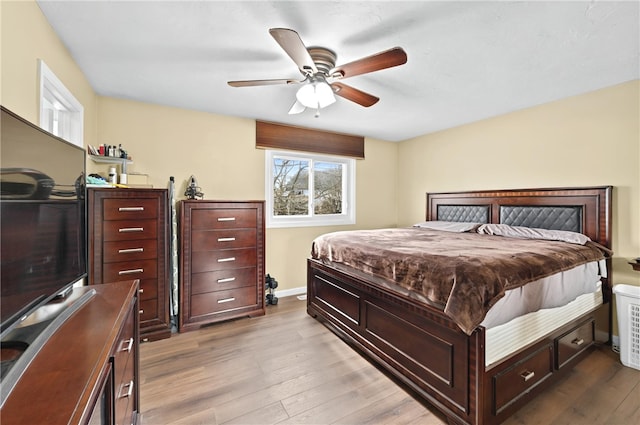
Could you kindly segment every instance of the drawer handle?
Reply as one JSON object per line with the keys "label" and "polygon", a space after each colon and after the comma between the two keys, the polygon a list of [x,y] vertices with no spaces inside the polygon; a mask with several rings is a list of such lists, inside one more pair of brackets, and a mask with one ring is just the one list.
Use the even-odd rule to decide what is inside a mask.
{"label": "drawer handle", "polygon": [[578,346],[582,345],[584,343],[584,339],[580,338],[577,338],[573,340],[572,339],[571,343]]}
{"label": "drawer handle", "polygon": [[219,222],[224,222],[235,221],[236,218],[234,217],[220,217],[216,220]]}
{"label": "drawer handle", "polygon": [[140,288],[138,292],[140,293],[138,294],[143,294],[144,293],[144,289],[142,288]]}
{"label": "drawer handle", "polygon": [[144,314],[144,310],[142,309],[139,310],[139,315],[140,315]]}
{"label": "drawer handle", "polygon": [[525,382],[531,379],[535,376],[535,372],[531,371],[523,371],[520,376],[522,377]]}
{"label": "drawer handle", "polygon": [[132,336],[128,341],[122,341],[122,346],[124,347],[126,344],[126,348],[120,348],[122,349],[119,351],[126,352],[130,352],[132,348],[134,340]]}
{"label": "drawer handle", "polygon": [[144,211],[144,207],[140,206],[136,206],[138,207],[121,207],[117,210],[120,212],[129,212],[140,211]]}
{"label": "drawer handle", "polygon": [[131,228],[120,228],[119,231],[120,233],[137,232],[143,232],[145,228],[141,227],[133,227]]}
{"label": "drawer handle", "polygon": [[118,253],[129,253],[144,252],[144,248],[131,248],[129,249],[120,249],[119,248]]}
{"label": "drawer handle", "polygon": [[143,273],[144,271],[144,269],[140,268],[138,269],[136,269],[122,270],[117,273],[120,275],[132,274],[139,273]]}
{"label": "drawer handle", "polygon": [[231,297],[229,298],[221,299],[216,302],[220,304],[225,303],[235,301],[235,297]]}
{"label": "drawer handle", "polygon": [[231,278],[225,278],[219,279],[218,278],[217,283],[223,283],[235,281],[237,279],[234,277],[229,277]]}
{"label": "drawer handle", "polygon": [[219,262],[228,262],[235,261],[235,257],[229,257],[227,258],[223,258],[216,260]]}
{"label": "drawer handle", "polygon": [[[118,396],[118,398],[127,398],[131,396],[133,390],[134,382],[132,379],[130,382],[121,386]],[[123,390],[127,387],[127,390],[125,394],[123,394]]]}
{"label": "drawer handle", "polygon": [[224,238],[217,238],[218,242],[229,242],[234,241],[237,239],[234,237],[226,237]]}

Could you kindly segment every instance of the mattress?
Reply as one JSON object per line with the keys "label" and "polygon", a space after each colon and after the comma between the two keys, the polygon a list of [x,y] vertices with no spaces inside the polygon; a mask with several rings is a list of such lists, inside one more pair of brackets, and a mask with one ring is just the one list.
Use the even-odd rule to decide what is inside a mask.
{"label": "mattress", "polygon": [[481,325],[488,329],[505,323],[517,317],[539,310],[563,306],[574,300],[580,295],[592,293],[596,291],[602,277],[606,277],[606,263],[602,260],[598,262],[592,262],[580,265],[572,269],[537,280],[524,286],[506,291],[504,296],[488,311]]}
{"label": "mattress", "polygon": [[513,319],[508,322],[486,330],[485,337],[485,366],[489,367],[507,357],[519,349],[540,339],[561,325],[577,318],[595,309],[603,304],[603,299],[600,281],[594,292],[581,295],[566,305],[558,307],[538,310]]}

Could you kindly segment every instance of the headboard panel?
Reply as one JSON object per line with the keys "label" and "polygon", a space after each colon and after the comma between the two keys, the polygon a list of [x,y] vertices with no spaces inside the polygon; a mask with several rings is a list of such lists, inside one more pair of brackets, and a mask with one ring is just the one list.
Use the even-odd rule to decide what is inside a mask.
{"label": "headboard panel", "polygon": [[436,193],[427,193],[427,220],[456,221],[464,221],[484,223],[500,223],[513,225],[580,232],[606,247],[611,248],[611,200],[612,186],[602,186],[600,187],[533,189]]}
{"label": "headboard panel", "polygon": [[578,206],[500,206],[499,215],[500,223],[516,226],[520,226],[556,230],[564,230],[583,233],[582,207]]}

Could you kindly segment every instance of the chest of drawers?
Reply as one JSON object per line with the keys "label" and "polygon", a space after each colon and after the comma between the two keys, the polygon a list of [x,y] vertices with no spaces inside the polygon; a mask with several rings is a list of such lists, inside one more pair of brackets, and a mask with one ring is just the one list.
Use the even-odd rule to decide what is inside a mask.
{"label": "chest of drawers", "polygon": [[168,191],[164,189],[90,189],[88,193],[89,223],[89,284],[99,284],[133,278],[140,280],[140,337],[142,341],[162,339],[170,336],[168,288]]}
{"label": "chest of drawers", "polygon": [[265,311],[264,300],[264,201],[213,201],[187,200],[181,202],[180,214],[181,274],[180,280],[181,300],[179,323],[180,331],[192,330],[206,324],[237,317],[263,315]]}

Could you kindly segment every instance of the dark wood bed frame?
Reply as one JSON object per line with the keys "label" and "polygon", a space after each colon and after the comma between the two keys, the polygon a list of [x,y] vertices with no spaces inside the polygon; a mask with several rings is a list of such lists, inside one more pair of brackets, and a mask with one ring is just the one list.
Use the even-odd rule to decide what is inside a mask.
{"label": "dark wood bed frame", "polygon": [[[499,424],[559,378],[590,351],[595,341],[595,310],[548,332],[546,336],[493,365],[485,366],[485,329],[480,326],[468,337],[441,311],[357,276],[308,259],[307,312],[376,364],[380,365],[424,400],[443,412],[451,423],[476,424]],[[427,194],[427,220],[442,220],[469,221],[462,218],[443,217],[443,212],[465,212],[469,207],[486,215],[486,222],[495,223],[505,222],[507,210],[522,207],[535,210],[535,215],[556,214],[558,208],[577,212],[579,230],[598,243],[611,248],[611,186],[581,188],[504,190]],[[603,301],[609,304],[609,337],[611,328],[611,287],[606,278],[603,283]],[[534,218],[532,227],[557,228],[549,224]],[[523,220],[511,218],[509,224],[524,225]],[[611,264],[608,260],[609,277]]]}

